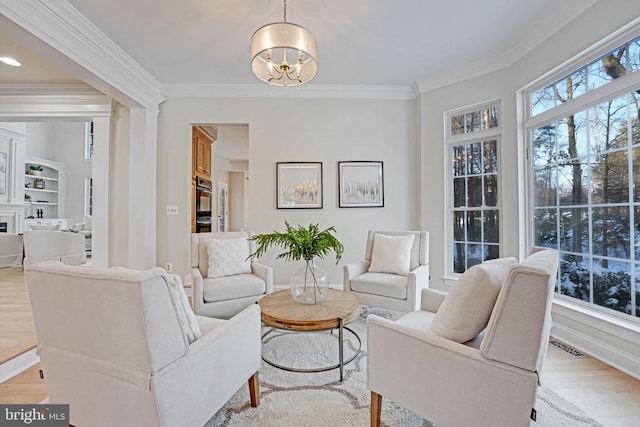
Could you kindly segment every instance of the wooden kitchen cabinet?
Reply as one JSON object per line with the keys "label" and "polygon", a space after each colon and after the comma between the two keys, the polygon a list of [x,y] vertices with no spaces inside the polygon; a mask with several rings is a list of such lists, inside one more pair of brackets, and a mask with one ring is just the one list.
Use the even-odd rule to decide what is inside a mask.
{"label": "wooden kitchen cabinet", "polygon": [[197,127],[193,127],[192,141],[193,145],[194,167],[194,175],[211,180],[211,169],[212,147],[213,139],[203,131]]}

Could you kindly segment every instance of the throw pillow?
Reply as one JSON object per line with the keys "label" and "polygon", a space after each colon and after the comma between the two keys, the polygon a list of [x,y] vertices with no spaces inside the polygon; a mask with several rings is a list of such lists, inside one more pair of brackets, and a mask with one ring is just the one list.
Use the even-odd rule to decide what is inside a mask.
{"label": "throw pillow", "polygon": [[511,266],[517,263],[517,259],[512,257],[486,261],[467,270],[457,281],[440,306],[432,323],[431,329],[436,334],[444,338],[460,343],[471,340],[486,327],[502,285],[508,273]]}
{"label": "throw pillow", "polygon": [[227,276],[246,273],[251,273],[251,261],[247,259],[250,253],[248,240],[244,237],[239,238],[217,239],[211,239],[206,241],[208,257],[208,268],[207,277],[212,278]]}
{"label": "throw pillow", "polygon": [[370,267],[368,271],[373,272],[389,273],[407,276],[410,270],[410,260],[411,250],[415,236],[414,235],[392,236],[376,233],[374,236]]}
{"label": "throw pillow", "polygon": [[168,283],[171,296],[173,301],[177,316],[187,336],[188,342],[190,344],[202,335],[195,315],[189,304],[187,296],[180,275],[167,273]]}

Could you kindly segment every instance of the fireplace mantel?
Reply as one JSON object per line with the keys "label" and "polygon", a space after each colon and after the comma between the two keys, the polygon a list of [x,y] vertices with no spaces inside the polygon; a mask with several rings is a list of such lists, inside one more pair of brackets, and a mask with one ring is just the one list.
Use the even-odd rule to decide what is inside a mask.
{"label": "fireplace mantel", "polygon": [[0,204],[0,222],[7,222],[7,232],[16,234],[23,232],[24,220],[24,205],[20,204]]}

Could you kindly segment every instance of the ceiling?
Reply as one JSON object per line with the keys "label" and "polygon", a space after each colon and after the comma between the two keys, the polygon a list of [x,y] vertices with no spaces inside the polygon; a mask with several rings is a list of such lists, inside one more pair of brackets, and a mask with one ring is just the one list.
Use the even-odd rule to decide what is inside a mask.
{"label": "ceiling", "polygon": [[[594,0],[459,0],[454,2],[414,0],[288,0],[287,21],[304,26],[317,37],[319,73],[309,85],[338,85],[409,86],[417,82],[423,90],[454,76],[466,77],[505,67],[596,1]],[[163,85],[176,84],[262,84],[251,72],[249,56],[251,34],[262,25],[282,19],[282,2],[276,0],[111,0],[66,0],[94,24]],[[13,71],[0,63],[0,83],[62,83],[77,82],[75,77],[47,64],[20,47],[20,40],[11,41],[0,34],[0,56],[7,50],[13,50],[25,66]]]}

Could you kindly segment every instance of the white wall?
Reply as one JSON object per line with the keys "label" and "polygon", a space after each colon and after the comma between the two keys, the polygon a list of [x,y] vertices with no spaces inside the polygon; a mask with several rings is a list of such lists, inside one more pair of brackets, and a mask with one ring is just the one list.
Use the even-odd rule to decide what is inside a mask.
{"label": "white wall", "polygon": [[85,123],[79,122],[52,122],[51,144],[54,148],[51,159],[66,164],[66,170],[65,217],[72,218],[77,222],[82,222],[84,216],[85,196],[85,177],[92,176],[91,169],[92,165],[90,160],[85,160]]}
{"label": "white wall", "polygon": [[[362,260],[367,229],[412,229],[418,226],[416,195],[418,170],[415,110],[414,101],[388,100],[193,98],[171,98],[162,104],[159,119],[158,146],[158,175],[158,210],[163,212],[169,200],[180,206],[180,216],[158,215],[158,266],[171,261],[179,274],[188,275],[189,258],[191,151],[191,123],[249,123],[249,172],[248,199],[250,204],[246,228],[261,233],[284,229],[284,219],[293,224],[319,223],[321,227],[335,226],[338,237],[346,247],[343,259],[337,266],[333,256],[319,262],[320,266],[328,272],[331,283],[342,283],[342,263]],[[324,209],[276,209],[275,164],[282,161],[323,161]],[[339,160],[384,160],[385,208],[339,209],[337,201],[337,164]],[[261,261],[274,267],[275,283],[288,284],[288,276],[299,267],[275,260],[280,251],[276,248],[269,251]]]}
{"label": "white wall", "polygon": [[46,159],[52,159],[55,149],[51,142],[52,122],[28,122],[26,126],[27,137],[26,142],[26,155]]}

